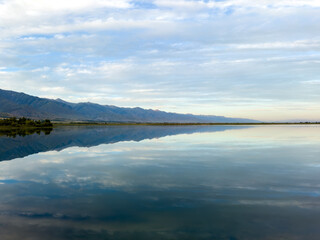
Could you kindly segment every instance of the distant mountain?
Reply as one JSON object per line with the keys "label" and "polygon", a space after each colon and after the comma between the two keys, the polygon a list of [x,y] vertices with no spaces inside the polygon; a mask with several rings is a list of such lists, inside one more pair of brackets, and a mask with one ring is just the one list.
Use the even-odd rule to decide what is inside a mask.
{"label": "distant mountain", "polygon": [[32,96],[22,93],[0,89],[0,117],[8,117],[12,116],[21,117],[26,117],[34,119],[46,119],[68,121],[92,121],[115,122],[168,122],[191,123],[215,123],[231,123],[235,122],[242,123],[246,123],[259,122],[251,119],[233,118],[228,118],[221,116],[213,116],[201,115],[183,114],[171,113],[155,110],[138,108],[124,108],[107,105],[101,105],[89,102],[85,103],[71,103],[58,99],[54,100]]}

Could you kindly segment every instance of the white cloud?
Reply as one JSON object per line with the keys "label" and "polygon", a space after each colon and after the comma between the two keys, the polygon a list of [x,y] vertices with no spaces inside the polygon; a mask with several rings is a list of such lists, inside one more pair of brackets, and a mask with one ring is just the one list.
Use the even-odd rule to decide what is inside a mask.
{"label": "white cloud", "polygon": [[195,1],[177,0],[173,1],[167,0],[155,0],[154,3],[155,4],[160,7],[178,8],[182,8],[187,9],[197,10],[213,6],[213,2],[205,3],[207,2],[201,1]]}
{"label": "white cloud", "polygon": [[234,46],[235,48],[242,49],[271,49],[296,48],[305,48],[320,47],[320,41],[312,40],[297,40],[299,41],[285,42],[268,42],[264,43],[248,44],[243,44],[231,45],[229,46]]}
{"label": "white cloud", "polygon": [[307,79],[316,79],[319,74],[320,21],[319,10],[319,1],[311,0],[282,1],[270,0],[253,1],[249,0],[204,1],[178,0],[174,1],[162,0],[150,1],[151,9],[128,0],[77,0],[40,1],[34,0],[5,0],[0,3],[0,83],[3,88],[26,92],[34,95],[58,97],[71,101],[89,101],[122,106],[137,106],[182,112],[230,115],[223,109],[230,109],[239,116],[254,118],[252,108],[266,107],[266,98],[270,103],[268,110],[283,101],[295,102],[299,101],[318,102],[317,81]]}
{"label": "white cloud", "polygon": [[[109,0],[58,0],[54,1],[48,0],[5,0],[0,5],[0,25],[3,29],[1,35],[5,37],[14,35],[35,34],[44,34],[61,33],[74,30],[80,30],[93,27],[110,23],[110,19],[99,24],[99,20],[94,20],[90,21],[84,20],[80,20],[83,14],[90,14],[97,10],[106,8],[109,9],[126,9],[132,7],[128,0],[119,0],[115,1]],[[75,19],[70,22],[70,14],[74,15]]]}
{"label": "white cloud", "polygon": [[211,0],[207,1],[197,0],[178,0],[174,1],[166,0],[155,0],[154,2],[158,7],[163,7],[198,10],[205,8],[218,8],[223,9],[233,7],[240,9],[247,8],[257,8],[261,9],[274,8],[285,8],[308,7],[320,7],[320,2],[317,0],[293,0],[295,1],[289,0],[261,0],[257,1],[247,0],[235,0],[215,1]]}
{"label": "white cloud", "polygon": [[48,92],[52,93],[53,92],[57,94],[61,94],[66,93],[66,91],[64,87],[41,87],[39,90],[42,92]]}
{"label": "white cloud", "polygon": [[320,85],[320,80],[310,80],[306,81],[302,81],[301,83],[311,85]]}
{"label": "white cloud", "polygon": [[61,0],[57,0],[53,1],[49,0],[4,0],[0,5],[0,14],[1,18],[7,18],[12,19],[18,17],[11,14],[14,13],[19,13],[25,16],[35,17],[44,15],[48,14],[53,14],[69,12],[86,12],[100,8],[106,7],[107,8],[118,8],[122,9],[132,7],[128,0],[119,0],[115,1],[111,0],[67,0],[69,1]]}

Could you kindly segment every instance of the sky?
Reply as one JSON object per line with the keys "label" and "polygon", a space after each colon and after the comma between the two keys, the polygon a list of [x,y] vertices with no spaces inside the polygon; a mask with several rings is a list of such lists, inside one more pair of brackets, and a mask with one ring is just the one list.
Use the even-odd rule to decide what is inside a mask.
{"label": "sky", "polygon": [[94,102],[105,105],[114,105],[124,107],[140,107],[174,112],[249,118],[265,121],[306,120],[315,121],[320,119],[320,0],[312,0],[145,0],[0,0],[0,88],[48,98],[59,98],[73,102]]}

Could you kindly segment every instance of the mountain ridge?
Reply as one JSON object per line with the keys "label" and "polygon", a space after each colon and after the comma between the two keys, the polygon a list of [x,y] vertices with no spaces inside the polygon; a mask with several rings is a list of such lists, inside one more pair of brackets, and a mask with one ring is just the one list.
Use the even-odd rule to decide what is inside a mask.
{"label": "mountain ridge", "polygon": [[102,105],[95,103],[88,102],[74,103],[68,102],[61,99],[54,99],[42,98],[26,94],[22,92],[18,92],[0,89],[0,117],[7,117],[11,116],[20,117],[26,117],[34,119],[42,119],[46,118],[51,120],[62,121],[86,121],[109,122],[162,122],[193,123],[249,123],[260,122],[252,119],[234,118],[230,118],[221,116],[209,115],[204,115],[182,114],[149,109],[145,109],[138,107],[133,108],[119,107],[111,105]]}

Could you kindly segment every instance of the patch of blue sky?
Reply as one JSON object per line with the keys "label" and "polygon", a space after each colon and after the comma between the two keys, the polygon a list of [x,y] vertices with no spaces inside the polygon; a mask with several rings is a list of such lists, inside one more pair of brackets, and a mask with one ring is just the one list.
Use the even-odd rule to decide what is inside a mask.
{"label": "patch of blue sky", "polygon": [[16,39],[19,40],[28,40],[43,39],[50,39],[55,38],[55,35],[57,34],[30,34],[26,35],[23,35]]}
{"label": "patch of blue sky", "polygon": [[231,15],[235,12],[235,8],[230,6],[230,7],[225,8],[224,13],[226,15]]}
{"label": "patch of blue sky", "polygon": [[23,183],[27,183],[31,181],[23,181],[12,179],[3,179],[5,180],[0,180],[0,184],[10,184]]}
{"label": "patch of blue sky", "polygon": [[131,1],[131,2],[134,6],[135,8],[150,9],[156,9],[157,7],[156,5],[149,1]]}
{"label": "patch of blue sky", "polygon": [[[227,2],[229,0],[214,0],[213,2]],[[213,1],[211,0],[204,0],[204,2],[211,2]]]}
{"label": "patch of blue sky", "polygon": [[0,67],[0,70],[3,72],[16,72],[21,70],[21,68],[17,67],[2,67],[4,68]]}
{"label": "patch of blue sky", "polygon": [[19,56],[21,63],[22,61],[21,67],[17,68],[13,68],[13,69],[18,70],[32,70],[32,69],[41,67],[46,66],[53,66],[59,64],[63,59],[63,54],[62,54],[58,52],[48,52],[44,53],[43,52],[39,53],[36,53],[32,55],[21,55]]}

